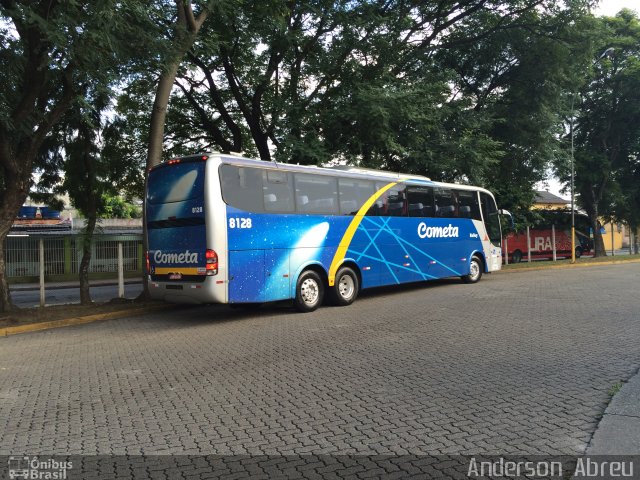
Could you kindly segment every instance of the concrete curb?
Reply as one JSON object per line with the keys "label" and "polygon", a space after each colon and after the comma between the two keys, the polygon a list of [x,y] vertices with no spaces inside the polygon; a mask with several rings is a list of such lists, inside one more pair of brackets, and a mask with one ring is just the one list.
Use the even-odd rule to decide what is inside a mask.
{"label": "concrete curb", "polygon": [[495,273],[509,273],[544,270],[556,269],[575,268],[612,265],[625,264],[640,263],[640,259],[634,259],[630,260],[614,260],[598,262],[589,262],[572,264],[554,265],[527,267],[508,269],[502,269]]}
{"label": "concrete curb", "polygon": [[636,372],[612,398],[601,419],[586,451],[586,455],[640,455],[640,373]]}
{"label": "concrete curb", "polygon": [[116,311],[97,314],[43,322],[21,325],[4,327],[0,327],[0,337],[51,329],[56,328],[79,325],[90,323],[103,320],[122,318],[130,316],[136,316],[154,312],[160,310],[166,310],[171,305],[157,305]]}

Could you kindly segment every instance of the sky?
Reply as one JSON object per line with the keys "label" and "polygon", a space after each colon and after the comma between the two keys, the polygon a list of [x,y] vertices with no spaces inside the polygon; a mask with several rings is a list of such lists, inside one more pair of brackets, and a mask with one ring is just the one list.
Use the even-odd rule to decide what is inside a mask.
{"label": "sky", "polygon": [[636,0],[601,0],[598,7],[594,10],[593,14],[600,16],[613,16],[619,12],[623,8],[628,8],[640,13],[640,3]]}

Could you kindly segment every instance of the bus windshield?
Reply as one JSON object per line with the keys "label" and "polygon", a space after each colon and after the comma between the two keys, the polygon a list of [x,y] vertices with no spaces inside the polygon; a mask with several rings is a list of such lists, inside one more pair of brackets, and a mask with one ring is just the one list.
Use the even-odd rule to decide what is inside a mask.
{"label": "bus windshield", "polygon": [[482,212],[484,216],[484,220],[489,238],[492,244],[497,245],[501,245],[501,228],[499,214],[495,201],[491,196],[483,192],[481,194]]}

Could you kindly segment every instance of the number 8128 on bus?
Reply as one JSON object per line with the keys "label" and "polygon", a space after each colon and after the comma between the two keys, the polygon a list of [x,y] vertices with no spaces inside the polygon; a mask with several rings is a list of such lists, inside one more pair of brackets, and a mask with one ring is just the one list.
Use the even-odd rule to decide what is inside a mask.
{"label": "number 8128 on bus", "polygon": [[233,229],[237,228],[242,229],[248,229],[252,228],[252,219],[250,218],[246,218],[232,217],[230,218],[229,219],[229,228]]}

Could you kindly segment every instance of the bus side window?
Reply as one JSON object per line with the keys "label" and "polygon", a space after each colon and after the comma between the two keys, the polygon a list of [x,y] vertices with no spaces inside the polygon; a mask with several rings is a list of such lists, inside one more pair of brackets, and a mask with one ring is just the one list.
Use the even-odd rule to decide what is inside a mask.
{"label": "bus side window", "polygon": [[435,216],[433,188],[425,186],[414,186],[410,185],[407,188],[408,203],[409,201],[408,210],[409,216],[414,217],[431,217]]}
{"label": "bus side window", "polygon": [[271,170],[268,169],[263,171],[263,194],[265,211],[270,212],[293,213],[294,209],[292,175],[290,172]]}
{"label": "bus side window", "polygon": [[458,208],[457,199],[452,190],[447,188],[435,188],[435,194],[436,216],[443,218],[458,218]]}
{"label": "bus side window", "polygon": [[264,201],[262,193],[262,170],[223,164],[220,168],[220,179],[223,199],[227,204],[244,211],[255,212],[264,212]]}
{"label": "bus side window", "polygon": [[295,173],[296,210],[298,213],[319,214],[329,214],[333,215],[338,213],[338,193],[337,178],[328,176]]}
{"label": "bus side window", "polygon": [[339,178],[338,182],[338,186],[340,202],[340,215],[355,215],[371,196],[374,192],[374,185],[371,181],[348,178]]}
{"label": "bus side window", "polygon": [[459,218],[468,218],[476,220],[482,220],[478,200],[478,192],[465,190],[457,190],[459,207]]}
{"label": "bus side window", "polygon": [[[404,185],[399,185],[391,188],[381,195],[367,212],[367,216],[407,216],[408,209],[407,205],[405,189]],[[376,187],[378,190],[382,188],[387,184],[384,183],[376,182]]]}

